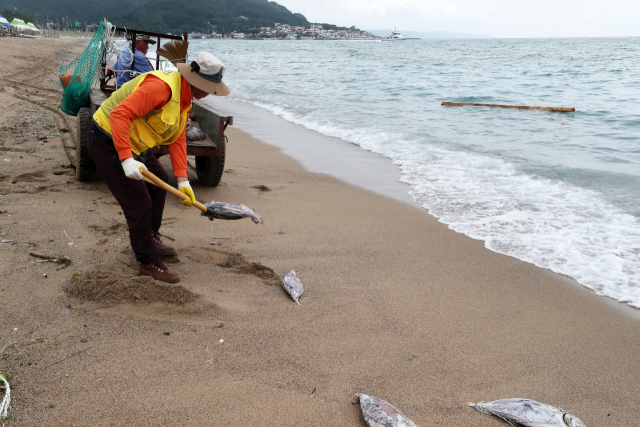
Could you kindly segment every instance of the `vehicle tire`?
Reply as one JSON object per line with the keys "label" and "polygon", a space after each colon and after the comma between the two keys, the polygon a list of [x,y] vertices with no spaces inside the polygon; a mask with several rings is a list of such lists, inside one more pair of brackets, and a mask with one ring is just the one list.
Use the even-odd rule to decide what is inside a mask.
{"label": "vehicle tire", "polygon": [[76,177],[79,182],[93,182],[99,180],[99,174],[95,164],[88,151],[87,142],[87,132],[92,120],[91,108],[85,107],[79,110],[77,117],[77,135],[76,158]]}
{"label": "vehicle tire", "polygon": [[217,157],[196,156],[196,171],[199,182],[201,185],[213,187],[217,186],[220,182],[224,169],[226,150],[227,137],[224,135],[222,140],[221,155]]}

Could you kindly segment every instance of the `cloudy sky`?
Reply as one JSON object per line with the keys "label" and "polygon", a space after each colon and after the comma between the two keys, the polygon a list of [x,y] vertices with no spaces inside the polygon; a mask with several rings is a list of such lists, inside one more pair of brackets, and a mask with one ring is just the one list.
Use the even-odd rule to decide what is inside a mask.
{"label": "cloudy sky", "polygon": [[275,0],[293,12],[303,13],[310,22],[326,22],[344,26],[354,25],[359,28],[372,30],[394,28],[406,31],[446,31],[488,35],[492,37],[591,37],[640,36],[640,0]]}

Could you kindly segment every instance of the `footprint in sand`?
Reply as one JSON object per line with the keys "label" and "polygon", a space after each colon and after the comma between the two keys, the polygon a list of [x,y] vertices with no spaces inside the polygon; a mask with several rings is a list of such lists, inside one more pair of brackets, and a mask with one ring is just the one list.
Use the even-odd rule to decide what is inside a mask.
{"label": "footprint in sand", "polygon": [[24,173],[15,177],[14,180],[21,182],[44,182],[49,180],[46,177],[49,171],[41,170],[39,171]]}
{"label": "footprint in sand", "polygon": [[247,261],[243,255],[239,253],[224,252],[209,248],[188,248],[180,250],[180,255],[185,257],[194,263],[207,264],[215,264],[219,266],[230,270],[235,273],[252,275],[262,280],[265,284],[272,285],[279,285],[279,276],[270,268],[259,263]]}
{"label": "footprint in sand", "polygon": [[265,185],[256,185],[254,186],[250,187],[258,190],[261,192],[268,192],[272,191],[270,188]]}
{"label": "footprint in sand", "polygon": [[101,225],[89,225],[88,228],[96,232],[96,233],[100,233],[105,236],[109,236],[117,234],[124,231],[128,230],[127,223],[120,223],[115,221],[111,221],[113,222],[107,224]]}

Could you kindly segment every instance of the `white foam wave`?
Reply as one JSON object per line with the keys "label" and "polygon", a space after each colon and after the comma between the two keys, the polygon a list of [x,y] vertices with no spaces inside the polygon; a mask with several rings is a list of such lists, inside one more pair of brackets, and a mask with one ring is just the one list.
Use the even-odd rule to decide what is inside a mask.
{"label": "white foam wave", "polygon": [[579,283],[594,290],[599,295],[605,295],[640,308],[640,227],[636,219],[609,204],[595,191],[583,189],[564,183],[518,174],[510,164],[501,160],[463,153],[442,151],[427,162],[416,159],[402,160],[403,181],[411,185],[413,198],[452,229],[485,242],[486,248],[574,278]]}
{"label": "white foam wave", "polygon": [[346,129],[338,127],[333,122],[322,123],[305,116],[297,114],[278,106],[271,105],[261,102],[250,102],[254,105],[269,111],[275,115],[289,121],[326,136],[337,138],[357,145],[366,150],[389,156],[385,153],[383,148],[390,137],[384,132],[379,132],[372,134],[370,130],[360,129]]}

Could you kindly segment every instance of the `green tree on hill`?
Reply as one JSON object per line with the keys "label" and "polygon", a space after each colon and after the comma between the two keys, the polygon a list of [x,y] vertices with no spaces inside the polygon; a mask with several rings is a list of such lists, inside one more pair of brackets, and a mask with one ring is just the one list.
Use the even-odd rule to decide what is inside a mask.
{"label": "green tree on hill", "polygon": [[[116,25],[162,32],[173,32],[210,30],[210,26],[215,26],[219,32],[242,31],[263,26],[273,26],[275,22],[289,23],[293,25],[308,25],[306,18],[299,14],[293,14],[284,7],[276,3],[265,0],[192,0],[187,3],[178,3],[173,0],[152,0],[131,11],[114,16],[113,21]],[[240,19],[240,15],[249,19]]]}
{"label": "green tree on hill", "polygon": [[19,13],[15,12],[15,10],[7,9],[5,10],[0,10],[0,15],[1,15],[10,22],[17,18],[25,22],[35,22],[35,17],[31,15]]}

